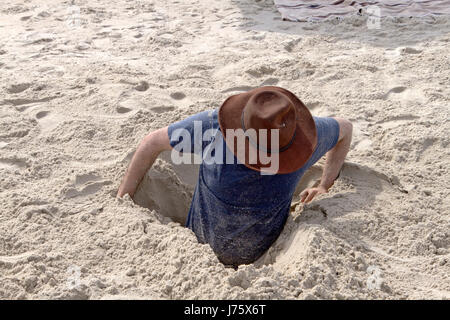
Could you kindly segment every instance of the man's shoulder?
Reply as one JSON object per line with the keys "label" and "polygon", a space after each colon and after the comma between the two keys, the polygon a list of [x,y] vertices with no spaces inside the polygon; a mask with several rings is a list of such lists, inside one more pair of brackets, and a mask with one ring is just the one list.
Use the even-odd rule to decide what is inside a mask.
{"label": "man's shoulder", "polygon": [[219,120],[217,120],[218,114],[217,109],[209,109],[211,110],[207,110],[196,113],[186,117],[183,119],[173,123],[168,127],[177,128],[188,128],[192,127],[195,123],[196,122],[206,122],[206,124],[213,124]]}
{"label": "man's shoulder", "polygon": [[321,117],[313,116],[313,117],[318,135],[321,134],[333,134],[333,136],[336,132],[336,130],[339,131],[339,124],[337,120],[332,117]]}

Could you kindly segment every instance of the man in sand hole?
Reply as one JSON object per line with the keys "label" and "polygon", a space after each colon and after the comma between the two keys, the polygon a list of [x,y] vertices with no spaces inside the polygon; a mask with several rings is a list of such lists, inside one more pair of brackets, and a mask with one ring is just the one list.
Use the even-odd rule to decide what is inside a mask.
{"label": "man in sand hole", "polygon": [[281,233],[290,211],[290,206],[297,184],[307,169],[317,162],[323,155],[327,156],[319,186],[302,190],[301,201],[307,204],[318,195],[327,193],[338,176],[350,146],[352,134],[352,124],[346,119],[330,117],[313,117],[301,100],[288,90],[273,86],[266,86],[228,97],[219,109],[201,112],[148,134],[138,146],[118,191],[119,198],[128,193],[132,198],[142,179],[162,151],[172,150],[172,162],[179,163],[193,161],[192,153],[201,156],[199,176],[185,226],[194,232],[199,242],[209,244],[221,262],[234,267],[256,261],[271,246]]}

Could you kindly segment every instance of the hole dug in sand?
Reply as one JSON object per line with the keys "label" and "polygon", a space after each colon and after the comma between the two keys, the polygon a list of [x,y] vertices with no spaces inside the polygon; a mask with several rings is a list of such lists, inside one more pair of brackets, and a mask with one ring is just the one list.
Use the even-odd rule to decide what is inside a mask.
{"label": "hole dug in sand", "polygon": [[[189,164],[174,165],[170,158],[170,152],[164,152],[147,173],[138,187],[133,198],[135,203],[143,207],[148,208],[157,212],[161,215],[181,224],[185,225],[192,198],[198,177],[199,165]],[[321,166],[315,166],[307,171],[297,187],[293,197],[291,211],[300,203],[300,192],[306,188],[317,184],[320,179],[322,171]]]}
{"label": "hole dug in sand", "polygon": [[[285,272],[296,272],[303,269],[307,265],[315,262],[319,256],[326,257],[339,257],[340,243],[347,243],[348,250],[354,249],[355,243],[360,244],[364,242],[362,238],[370,217],[358,216],[357,213],[368,212],[382,192],[399,193],[388,176],[367,167],[351,163],[345,163],[339,179],[329,194],[320,197],[305,205],[301,204],[299,194],[303,189],[316,185],[320,179],[322,172],[322,168],[316,165],[309,169],[302,178],[298,185],[293,198],[291,208],[291,213],[283,230],[276,242],[269,249],[255,264],[259,266],[271,264],[277,270]],[[339,229],[339,235],[335,234],[335,229]],[[366,244],[368,251],[371,245]]]}
{"label": "hole dug in sand", "polygon": [[[355,233],[361,235],[367,224],[363,217],[354,218],[354,213],[365,211],[372,205],[381,192],[386,191],[390,193],[395,192],[395,188],[387,176],[370,168],[350,163],[345,163],[340,179],[330,193],[317,199],[312,203],[305,205],[300,204],[300,192],[308,187],[314,186],[320,179],[323,168],[319,165],[314,166],[307,171],[299,183],[293,197],[290,216],[279,238],[263,256],[254,263],[255,266],[272,265],[275,270],[295,274],[305,269],[307,265],[320,263],[318,256],[335,259],[345,262],[339,253],[342,245],[346,246],[344,251],[353,251],[355,246],[354,239]],[[183,225],[186,220],[198,175],[198,166],[192,165],[172,165],[169,152],[156,161],[152,169],[148,172],[135,193],[134,200],[137,204],[155,211],[159,214]],[[337,235],[333,232],[334,228],[342,229],[342,234]],[[355,271],[340,269],[336,272],[353,272]],[[349,225],[346,232],[340,224]],[[333,279],[339,277],[333,274]],[[346,218],[346,214],[352,217]]]}
{"label": "hole dug in sand", "polygon": [[139,205],[154,210],[161,215],[169,218],[175,222],[185,225],[198,175],[199,165],[173,165],[170,159],[170,152],[164,152],[147,173],[135,192],[134,201]]}
{"label": "hole dug in sand", "polygon": [[[152,168],[146,174],[144,178],[138,187],[133,198],[135,203],[143,207],[148,208],[157,212],[161,215],[181,224],[184,225],[186,220],[195,187],[198,179],[199,165],[189,164],[174,165],[171,160],[170,156],[170,152],[164,152],[156,161]],[[306,188],[315,185],[320,178],[322,171],[321,166],[315,166],[307,171],[297,187],[293,197],[291,210],[295,208],[300,202],[300,192]]]}

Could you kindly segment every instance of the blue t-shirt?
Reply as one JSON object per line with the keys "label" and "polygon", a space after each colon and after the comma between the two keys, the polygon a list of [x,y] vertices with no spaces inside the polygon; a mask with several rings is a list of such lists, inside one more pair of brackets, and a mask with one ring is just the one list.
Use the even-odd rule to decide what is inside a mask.
{"label": "blue t-shirt", "polygon": [[[290,204],[297,185],[306,170],[319,160],[322,156],[336,145],[339,135],[339,124],[335,119],[322,117],[313,117],[316,125],[318,141],[314,153],[303,167],[294,172],[287,174],[264,175],[241,164],[227,147],[218,123],[218,109],[202,112],[170,125],[168,131],[170,142],[177,156],[192,153],[204,156],[199,171],[199,176],[193,197],[186,224],[196,235],[199,242],[209,244],[222,263],[233,266],[252,263],[264,253],[278,237],[284,226],[290,210]],[[235,164],[226,164],[229,158],[234,159]],[[223,158],[222,164],[218,159]]]}

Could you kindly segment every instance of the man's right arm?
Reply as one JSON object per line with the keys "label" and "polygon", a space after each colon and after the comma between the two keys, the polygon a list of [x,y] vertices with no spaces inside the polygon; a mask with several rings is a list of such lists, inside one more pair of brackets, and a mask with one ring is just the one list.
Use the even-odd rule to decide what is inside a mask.
{"label": "man's right arm", "polygon": [[168,127],[164,127],[150,133],[142,140],[133,156],[131,161],[120,186],[117,195],[118,197],[122,197],[128,193],[132,198],[145,173],[149,170],[160,153],[163,151],[172,149],[169,139],[168,132]]}
{"label": "man's right arm", "polygon": [[343,167],[344,161],[349,150],[352,138],[352,134],[353,126],[351,122],[345,119],[341,118],[334,118],[339,124],[340,132],[338,141],[335,147],[330,150],[326,155],[326,161],[323,172],[320,185],[328,190],[333,184],[335,180],[339,174],[340,169]]}
{"label": "man's right arm", "polygon": [[339,136],[337,144],[330,150],[326,154],[326,159],[320,183],[317,187],[309,188],[305,190],[301,193],[301,201],[307,203],[313,200],[314,197],[321,194],[327,193],[333,184],[339,173],[340,169],[341,169],[351,144],[353,127],[351,121],[341,118],[333,118],[339,123]]}

